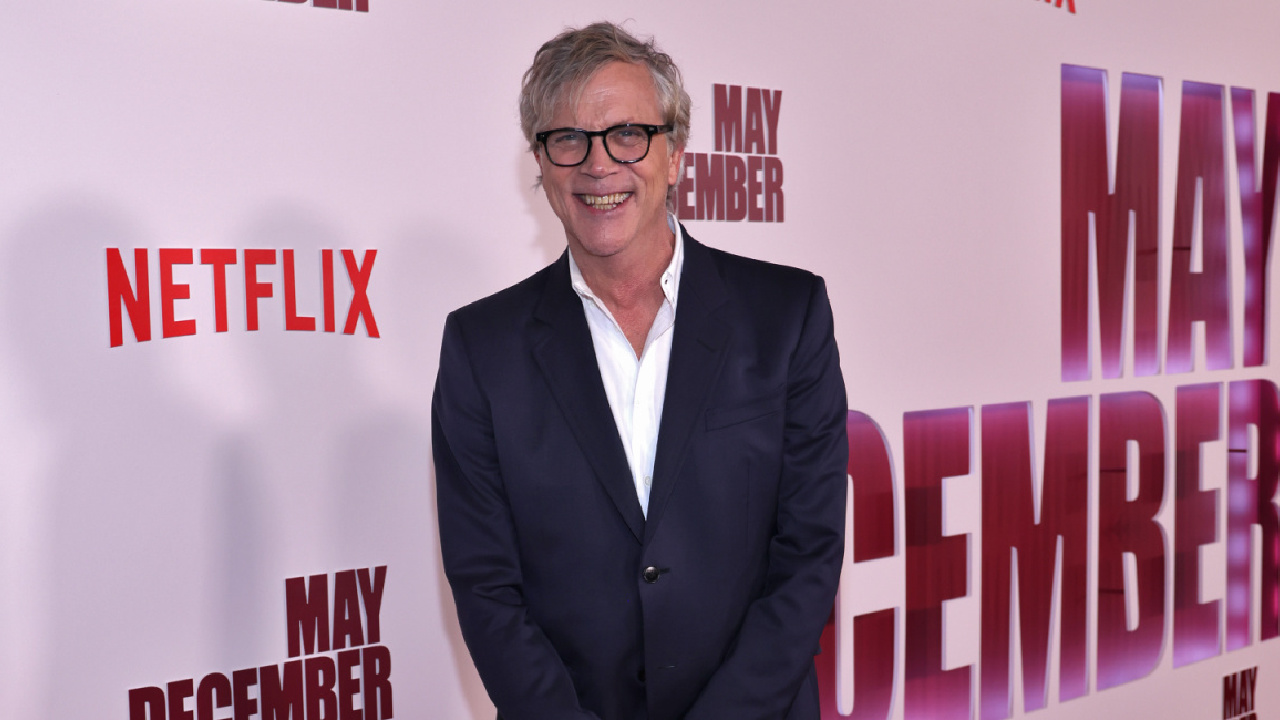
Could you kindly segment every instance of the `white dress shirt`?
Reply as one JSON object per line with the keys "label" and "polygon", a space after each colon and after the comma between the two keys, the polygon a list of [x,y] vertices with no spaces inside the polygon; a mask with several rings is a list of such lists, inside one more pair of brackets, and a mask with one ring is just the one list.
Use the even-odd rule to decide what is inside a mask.
{"label": "white dress shirt", "polygon": [[586,284],[571,252],[569,257],[572,287],[582,301],[604,387],[632,474],[639,502],[646,517],[653,472],[658,432],[664,402],[683,253],[683,237],[679,224],[669,217],[669,224],[676,234],[673,256],[660,281],[664,298],[647,336],[641,355],[637,358],[634,349],[608,308]]}

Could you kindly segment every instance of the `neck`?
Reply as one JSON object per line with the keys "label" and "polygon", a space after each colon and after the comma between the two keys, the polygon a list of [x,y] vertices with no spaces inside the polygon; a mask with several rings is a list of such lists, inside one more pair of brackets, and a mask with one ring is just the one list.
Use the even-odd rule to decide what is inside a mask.
{"label": "neck", "polygon": [[675,235],[665,227],[662,236],[631,253],[622,253],[606,257],[593,256],[584,252],[574,252],[574,259],[588,287],[615,313],[622,309],[655,303],[660,305],[662,297],[661,278],[673,258]]}

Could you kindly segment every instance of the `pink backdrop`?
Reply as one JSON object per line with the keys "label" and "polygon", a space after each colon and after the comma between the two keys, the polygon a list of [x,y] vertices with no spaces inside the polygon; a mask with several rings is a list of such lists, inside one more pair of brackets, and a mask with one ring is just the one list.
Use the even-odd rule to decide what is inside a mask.
{"label": "pink backdrop", "polygon": [[[682,65],[695,106],[684,214],[695,237],[722,249],[813,269],[828,279],[857,445],[848,565],[821,664],[829,716],[892,718],[1020,716],[1041,705],[1038,716],[1224,718],[1224,681],[1235,690],[1229,716],[1275,713],[1277,570],[1265,566],[1276,469],[1275,316],[1266,258],[1275,189],[1267,99],[1280,89],[1279,9],[1269,2],[929,0],[840,4],[671,2],[450,4],[368,0],[365,11],[283,0],[14,3],[0,25],[0,623],[0,696],[7,716],[29,718],[130,717],[130,702],[188,710],[239,693],[243,708],[308,666],[345,672],[332,691],[356,708],[393,696],[395,718],[491,718],[493,713],[461,641],[437,554],[428,405],[445,313],[532,273],[562,252],[563,233],[537,190],[515,117],[519,78],[537,46],[562,28],[608,17],[658,40]],[[1004,567],[1011,543],[1026,564],[1013,574]],[[119,313],[120,346],[112,347],[112,310]]]}

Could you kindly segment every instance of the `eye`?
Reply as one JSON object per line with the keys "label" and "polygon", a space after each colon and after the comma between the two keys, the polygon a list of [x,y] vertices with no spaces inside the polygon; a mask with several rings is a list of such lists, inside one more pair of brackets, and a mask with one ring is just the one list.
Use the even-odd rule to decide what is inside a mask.
{"label": "eye", "polygon": [[560,147],[568,147],[585,142],[585,135],[579,131],[559,131],[550,135],[547,140],[548,143]]}
{"label": "eye", "polygon": [[643,129],[638,127],[621,127],[611,131],[609,135],[610,140],[620,144],[629,146],[643,143],[647,136]]}

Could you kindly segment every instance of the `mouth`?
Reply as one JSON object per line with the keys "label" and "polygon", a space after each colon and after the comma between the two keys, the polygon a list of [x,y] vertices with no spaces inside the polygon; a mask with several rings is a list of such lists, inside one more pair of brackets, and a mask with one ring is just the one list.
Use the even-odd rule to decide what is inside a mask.
{"label": "mouth", "polygon": [[633,194],[630,192],[621,192],[604,195],[576,194],[576,197],[586,205],[594,209],[602,211],[608,211],[617,207],[627,200]]}

